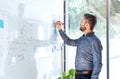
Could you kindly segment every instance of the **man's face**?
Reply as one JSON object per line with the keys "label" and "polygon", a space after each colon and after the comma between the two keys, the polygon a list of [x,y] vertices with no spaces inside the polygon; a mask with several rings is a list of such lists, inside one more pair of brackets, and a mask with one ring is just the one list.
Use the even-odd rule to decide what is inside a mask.
{"label": "man's face", "polygon": [[86,21],[84,17],[83,18],[80,23],[80,29],[81,31],[85,31],[86,29]]}

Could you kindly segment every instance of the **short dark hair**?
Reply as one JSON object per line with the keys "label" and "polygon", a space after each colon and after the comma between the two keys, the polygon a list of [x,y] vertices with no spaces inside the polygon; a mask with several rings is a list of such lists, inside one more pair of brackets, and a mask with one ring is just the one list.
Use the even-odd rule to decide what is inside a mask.
{"label": "short dark hair", "polygon": [[93,30],[97,22],[97,20],[96,16],[95,16],[91,14],[84,14],[85,19],[87,20],[90,25],[90,29]]}

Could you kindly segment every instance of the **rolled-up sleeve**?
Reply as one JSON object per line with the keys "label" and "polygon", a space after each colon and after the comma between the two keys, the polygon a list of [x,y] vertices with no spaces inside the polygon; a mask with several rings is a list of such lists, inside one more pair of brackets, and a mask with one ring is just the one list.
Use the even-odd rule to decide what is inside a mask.
{"label": "rolled-up sleeve", "polygon": [[91,79],[98,79],[98,77],[102,67],[102,46],[100,41],[98,40],[94,40],[92,44],[92,48],[93,58],[93,71],[91,77]]}
{"label": "rolled-up sleeve", "polygon": [[62,38],[67,45],[76,46],[77,46],[78,39],[71,39],[64,33],[62,29],[60,30],[59,31],[59,32]]}

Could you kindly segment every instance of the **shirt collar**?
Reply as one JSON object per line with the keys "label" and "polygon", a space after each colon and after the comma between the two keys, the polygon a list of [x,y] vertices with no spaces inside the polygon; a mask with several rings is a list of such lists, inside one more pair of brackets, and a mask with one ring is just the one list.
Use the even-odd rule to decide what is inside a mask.
{"label": "shirt collar", "polygon": [[94,32],[91,32],[85,35],[84,33],[83,36],[87,36],[86,37],[94,35]]}

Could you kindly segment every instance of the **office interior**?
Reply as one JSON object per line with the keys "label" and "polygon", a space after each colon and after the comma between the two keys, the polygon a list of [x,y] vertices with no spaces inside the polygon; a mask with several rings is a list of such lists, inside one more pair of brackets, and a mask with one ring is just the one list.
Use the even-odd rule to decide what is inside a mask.
{"label": "office interior", "polygon": [[72,68],[74,69],[74,63],[76,51],[75,47],[68,46],[64,44],[64,42],[59,35],[59,34],[55,27],[54,23],[57,21],[62,21],[64,24],[62,28],[67,34],[68,36],[72,38],[76,38],[80,37],[83,33],[79,31],[79,23],[82,17],[85,13],[89,13],[93,14],[97,17],[98,21],[94,31],[95,31],[95,34],[99,37],[101,41],[103,46],[102,57],[103,66],[101,72],[99,76],[99,79],[119,79],[120,62],[120,55],[119,51],[120,43],[119,41],[120,37],[120,0],[0,0],[0,79],[56,79],[61,75],[63,71],[67,71]]}

